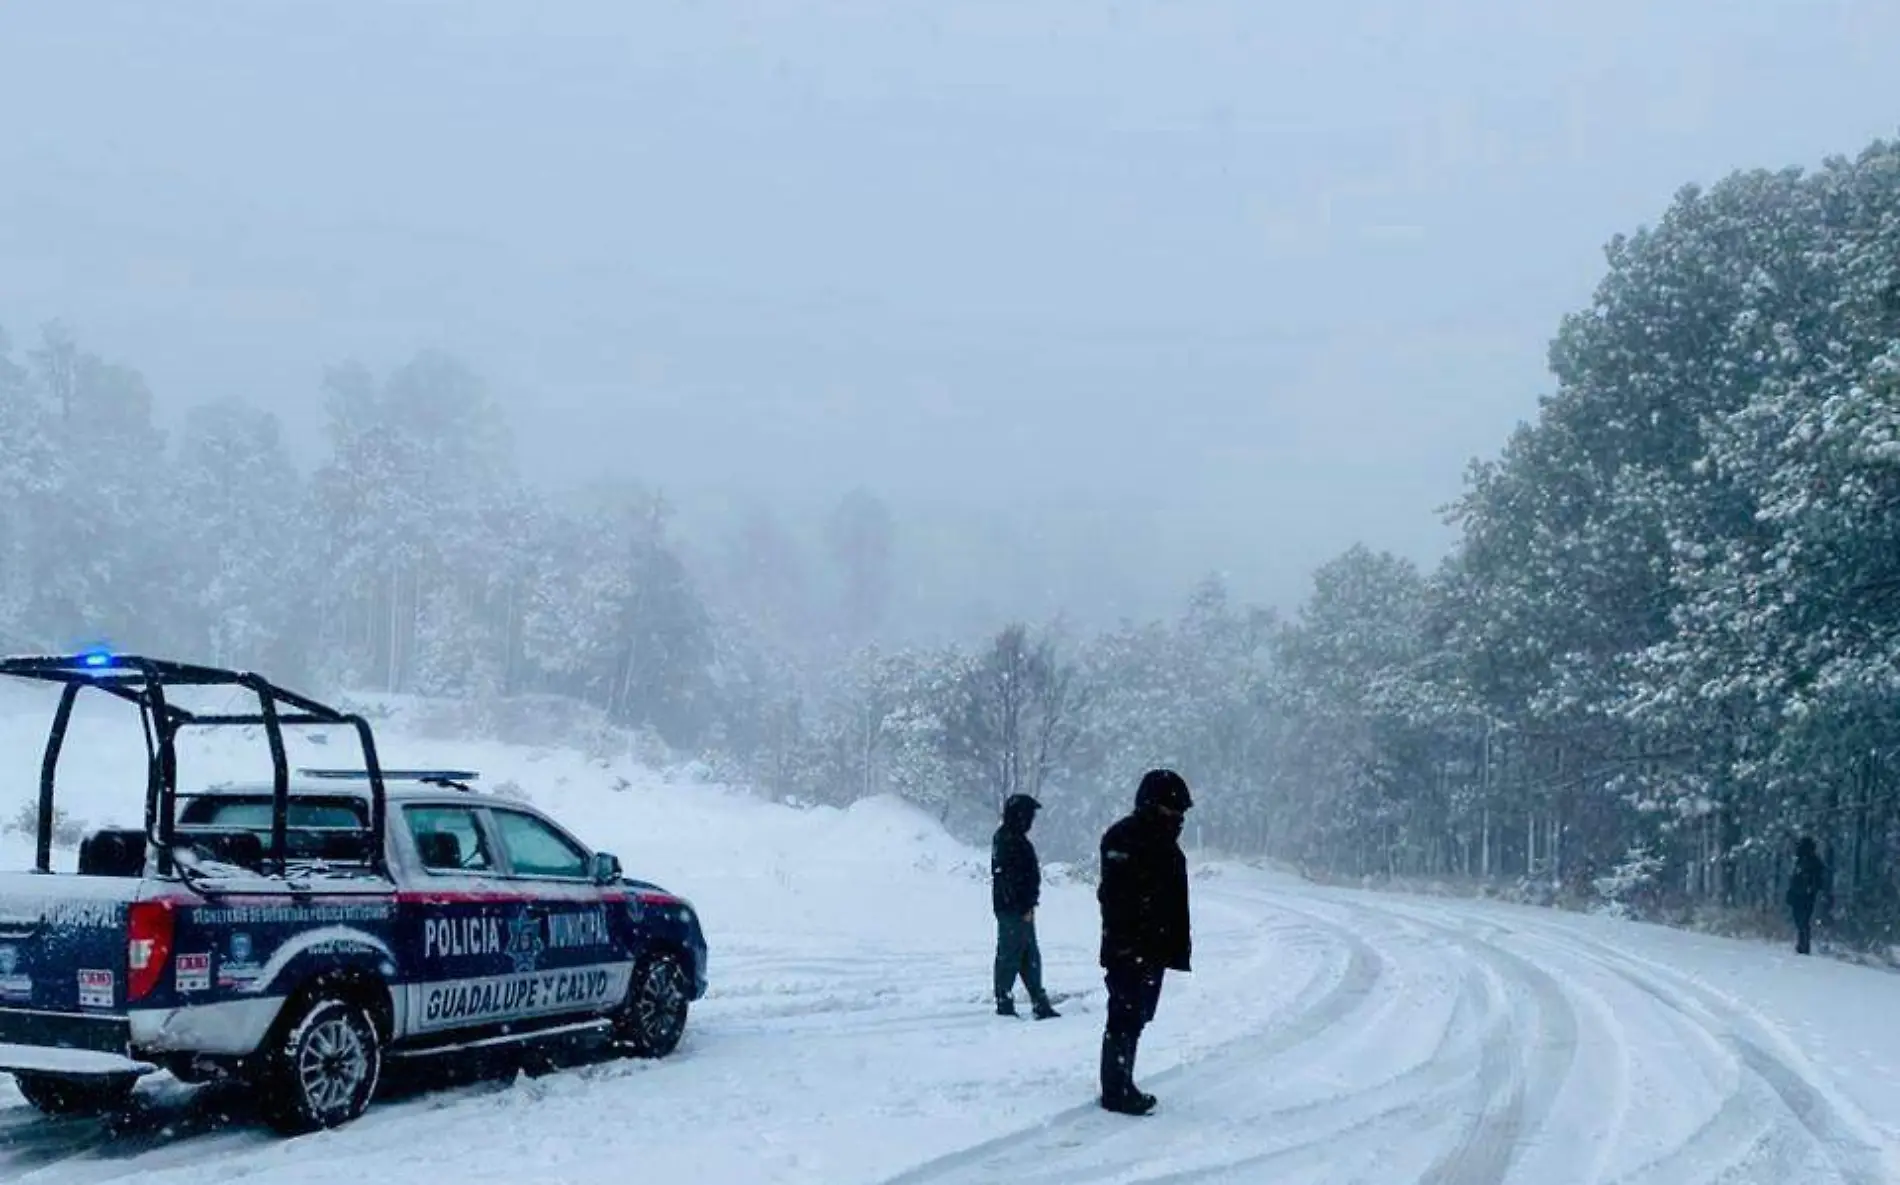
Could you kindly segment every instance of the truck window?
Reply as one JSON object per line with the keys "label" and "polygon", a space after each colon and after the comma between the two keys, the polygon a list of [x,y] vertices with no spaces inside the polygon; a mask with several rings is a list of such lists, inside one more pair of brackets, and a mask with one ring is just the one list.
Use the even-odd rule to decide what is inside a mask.
{"label": "truck window", "polygon": [[[289,800],[287,812],[286,855],[292,859],[320,859],[328,862],[359,863],[368,859],[370,834],[367,804],[360,799],[333,797],[298,797]],[[177,818],[180,838],[189,841],[196,830],[225,832],[248,831],[267,844],[271,833],[273,805],[269,797],[257,795],[234,796],[211,794],[182,800]]]}
{"label": "truck window", "polygon": [[[272,823],[272,802],[267,799],[222,799],[203,798],[195,800],[181,815],[179,822],[225,828],[241,828],[269,833]],[[334,800],[309,801],[292,798],[288,804],[287,827],[299,830],[359,830],[367,827],[366,816],[358,804]]]}
{"label": "truck window", "polygon": [[432,872],[480,872],[493,870],[494,862],[475,810],[464,807],[432,806],[409,806],[404,808],[404,815],[423,867]]}
{"label": "truck window", "polygon": [[589,861],[585,852],[538,818],[515,811],[498,810],[493,812],[501,840],[507,850],[511,867],[515,875],[583,879],[589,877]]}

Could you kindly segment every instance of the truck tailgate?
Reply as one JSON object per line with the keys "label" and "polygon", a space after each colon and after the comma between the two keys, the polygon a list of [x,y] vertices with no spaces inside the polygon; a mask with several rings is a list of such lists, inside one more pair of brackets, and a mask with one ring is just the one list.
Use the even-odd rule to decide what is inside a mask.
{"label": "truck tailgate", "polygon": [[9,872],[0,873],[0,1046],[21,1045],[120,1053],[124,1051],[128,914],[145,885],[138,879]]}

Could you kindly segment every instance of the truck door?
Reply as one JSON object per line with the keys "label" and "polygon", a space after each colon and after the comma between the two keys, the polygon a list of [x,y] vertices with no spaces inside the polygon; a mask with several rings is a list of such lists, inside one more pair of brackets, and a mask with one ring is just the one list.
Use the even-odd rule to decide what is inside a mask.
{"label": "truck door", "polygon": [[415,804],[403,806],[402,814],[419,880],[403,893],[402,947],[407,956],[405,1037],[423,1037],[508,1023],[534,1014],[522,977],[537,967],[537,921],[532,914],[532,898],[501,876],[504,867],[483,808],[473,804]]}
{"label": "truck door", "polygon": [[542,944],[534,996],[544,1015],[597,1014],[617,1006],[625,999],[633,968],[626,924],[609,908],[603,887],[594,883],[590,853],[552,824],[530,811],[492,806],[489,813],[506,862],[508,881],[534,900]]}

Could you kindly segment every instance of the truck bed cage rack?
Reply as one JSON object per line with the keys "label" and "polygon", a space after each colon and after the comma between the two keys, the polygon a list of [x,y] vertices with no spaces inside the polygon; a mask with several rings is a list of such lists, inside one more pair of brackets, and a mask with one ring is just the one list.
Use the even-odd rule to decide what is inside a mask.
{"label": "truck bed cage rack", "polygon": [[[278,876],[285,876],[289,773],[282,728],[300,726],[348,727],[355,731],[363,752],[361,778],[369,782],[372,796],[370,862],[374,871],[385,872],[386,785],[369,723],[359,714],[346,712],[275,685],[256,673],[97,651],[61,656],[22,656],[0,659],[0,676],[60,685],[62,689],[42,761],[36,843],[36,871],[50,873],[56,772],[77,696],[89,687],[136,706],[143,722],[147,753],[145,828],[148,844],[155,852],[160,876],[174,872],[177,785],[176,734],[190,727],[262,727],[269,746],[273,772],[272,828],[266,861]],[[242,689],[257,697],[256,712],[197,713],[171,701],[166,689],[184,687]]]}

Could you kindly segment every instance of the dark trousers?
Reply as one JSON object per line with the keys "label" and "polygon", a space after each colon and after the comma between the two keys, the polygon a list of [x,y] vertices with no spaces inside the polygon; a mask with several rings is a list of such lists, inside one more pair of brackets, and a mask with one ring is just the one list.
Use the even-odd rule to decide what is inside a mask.
{"label": "dark trousers", "polygon": [[1046,998],[1042,977],[1042,962],[1034,923],[1022,915],[997,914],[997,943],[994,970],[994,994],[998,1001],[1012,998],[1015,982],[1020,976],[1033,1002],[1042,1003]]}
{"label": "dark trousers", "polygon": [[1811,942],[1814,907],[1811,903],[1804,907],[1797,903],[1793,908],[1794,920],[1797,933],[1796,954],[1806,955],[1811,953]]}
{"label": "dark trousers", "polygon": [[1133,962],[1110,964],[1105,975],[1108,992],[1108,1007],[1101,1062],[1101,1083],[1104,1100],[1128,1099],[1136,1093],[1133,1072],[1141,1034],[1156,1014],[1165,972],[1163,968]]}

